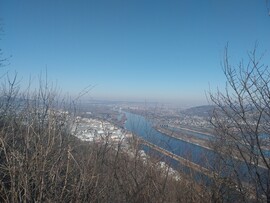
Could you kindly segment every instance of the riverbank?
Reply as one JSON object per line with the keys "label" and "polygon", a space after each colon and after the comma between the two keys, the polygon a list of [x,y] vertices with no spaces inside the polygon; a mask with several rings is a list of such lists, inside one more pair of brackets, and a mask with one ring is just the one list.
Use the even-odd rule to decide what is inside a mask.
{"label": "riverbank", "polygon": [[205,175],[212,178],[214,175],[214,173],[208,169],[201,166],[200,165],[193,162],[185,158],[181,157],[158,146],[146,141],[147,140],[140,139],[141,144],[143,144],[150,147],[151,148],[173,159],[177,161],[182,165],[192,169]]}
{"label": "riverbank", "polygon": [[[187,142],[191,144],[194,144],[207,149],[209,150],[213,150],[213,148],[211,148],[209,140],[200,139],[190,135],[185,135],[185,134],[178,131],[174,131],[166,128],[156,127],[155,128],[156,130],[162,133],[179,140]],[[239,156],[239,152],[235,150],[232,150],[231,152],[232,158],[233,158],[237,160],[244,161],[243,157],[240,154]],[[264,165],[262,160],[259,160],[259,162],[258,166],[264,169],[266,169],[268,168]],[[192,132],[200,133],[202,132],[194,131],[193,131]],[[248,155],[244,155],[246,156],[247,159],[248,157]],[[189,131],[191,131],[188,129],[184,129]],[[201,133],[203,134],[205,134],[205,133]]]}
{"label": "riverbank", "polygon": [[214,137],[214,135],[209,132],[210,131],[199,129],[201,130],[194,129],[196,130],[185,127],[180,127],[182,126],[178,127],[170,126],[169,127],[177,128],[176,129],[188,131],[201,134],[206,135],[210,137]]}
{"label": "riverbank", "polygon": [[[154,128],[161,133],[165,134],[176,139],[178,139],[187,142],[191,144],[194,144],[207,149],[212,150],[209,145],[209,141],[207,140],[196,138],[193,136],[187,135],[178,131],[174,131],[166,128],[163,128],[155,126]],[[201,133],[199,132],[195,131],[198,133]]]}

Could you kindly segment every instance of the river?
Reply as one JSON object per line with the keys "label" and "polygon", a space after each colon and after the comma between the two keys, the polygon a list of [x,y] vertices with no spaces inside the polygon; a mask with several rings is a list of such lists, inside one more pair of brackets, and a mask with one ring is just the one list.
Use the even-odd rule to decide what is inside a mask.
{"label": "river", "polygon": [[169,136],[158,131],[153,128],[153,124],[142,116],[133,113],[125,112],[127,119],[125,124],[125,128],[130,131],[134,133],[138,136],[147,141],[173,153],[177,155],[188,159],[197,164],[207,167],[206,161],[210,160],[209,157],[213,157],[214,155],[213,151],[207,149],[202,147],[195,144],[189,143]]}
{"label": "river", "polygon": [[[214,151],[211,150],[192,143],[186,142],[182,140],[174,138],[168,135],[162,133],[154,129],[151,121],[143,117],[143,116],[127,112],[125,112],[127,120],[126,119],[125,128],[132,132],[141,138],[166,150],[167,150],[177,155],[187,159],[208,169],[213,170],[216,168],[220,167],[220,164],[216,161],[218,160],[217,155]],[[240,161],[232,159],[227,160],[227,164],[231,164],[237,165],[238,169],[241,173],[239,173],[241,179],[245,181],[250,181],[246,178],[248,178],[248,174],[247,166]],[[267,174],[267,169],[260,168],[256,171],[262,175]],[[227,168],[220,173],[224,176],[228,175],[232,172]],[[172,167],[176,166],[176,162],[168,158]],[[147,152],[154,151],[144,146],[143,149]],[[200,135],[204,137],[204,134]]]}

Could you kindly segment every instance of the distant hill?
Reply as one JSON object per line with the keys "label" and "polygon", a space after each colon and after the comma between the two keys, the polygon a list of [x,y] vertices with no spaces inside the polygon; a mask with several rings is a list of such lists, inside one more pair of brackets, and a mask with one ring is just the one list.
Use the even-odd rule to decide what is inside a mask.
{"label": "distant hill", "polygon": [[186,115],[193,116],[208,117],[213,111],[215,107],[214,105],[204,105],[202,106],[198,106],[189,108],[181,111],[181,113]]}

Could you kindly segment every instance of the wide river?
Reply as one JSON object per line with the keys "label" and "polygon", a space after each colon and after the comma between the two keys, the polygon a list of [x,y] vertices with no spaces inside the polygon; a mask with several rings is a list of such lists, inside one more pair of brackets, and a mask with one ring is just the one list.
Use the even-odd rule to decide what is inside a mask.
{"label": "wide river", "polygon": [[134,133],[138,136],[147,141],[173,153],[177,155],[182,157],[187,158],[191,161],[197,164],[202,165],[207,168],[205,160],[209,160],[211,156],[213,160],[214,153],[210,150],[194,144],[178,139],[172,137],[162,133],[158,131],[153,128],[153,124],[142,116],[133,113],[125,112],[127,120],[125,124],[125,128],[130,131]]}
{"label": "wide river", "polygon": [[[170,136],[162,133],[158,131],[153,128],[153,124],[148,120],[142,116],[128,112],[124,112],[127,119],[125,124],[125,128],[145,140],[177,155],[188,159],[193,162],[202,166],[209,169],[212,169],[220,166],[217,161],[217,154],[213,151],[209,149],[202,147],[198,145],[183,141],[184,140],[177,139]],[[247,171],[246,165],[241,163],[242,162],[235,160],[231,159],[227,161],[229,163],[233,161],[233,163],[238,165],[239,172],[241,171],[240,175],[242,179],[245,179]],[[258,172],[262,174],[267,173],[267,170],[260,168]],[[170,158],[168,158],[173,166],[176,166],[175,161]],[[226,177],[226,173],[229,173],[229,171],[224,171],[223,173]],[[145,149],[149,151],[150,149],[144,146],[144,150]],[[201,134],[201,138],[208,135]],[[159,152],[154,152],[157,154]]]}

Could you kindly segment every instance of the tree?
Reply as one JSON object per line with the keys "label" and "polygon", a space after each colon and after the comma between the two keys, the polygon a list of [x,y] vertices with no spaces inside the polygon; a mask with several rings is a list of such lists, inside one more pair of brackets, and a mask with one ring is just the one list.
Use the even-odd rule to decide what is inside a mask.
{"label": "tree", "polygon": [[218,153],[217,157],[222,165],[223,170],[220,174],[220,179],[224,180],[225,178],[234,184],[235,189],[240,195],[243,202],[249,201],[253,199],[257,202],[270,202],[270,109],[270,89],[269,84],[270,78],[270,74],[268,66],[262,63],[262,55],[257,56],[257,44],[254,49],[248,53],[248,62],[246,65],[242,60],[237,66],[233,66],[228,55],[228,45],[225,49],[223,64],[223,70],[227,80],[225,91],[223,92],[219,90],[215,93],[210,93],[210,99],[217,107],[214,111],[212,117],[211,122],[215,129],[216,137],[213,143],[213,149]]}

